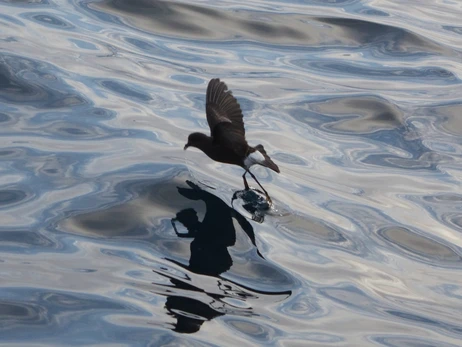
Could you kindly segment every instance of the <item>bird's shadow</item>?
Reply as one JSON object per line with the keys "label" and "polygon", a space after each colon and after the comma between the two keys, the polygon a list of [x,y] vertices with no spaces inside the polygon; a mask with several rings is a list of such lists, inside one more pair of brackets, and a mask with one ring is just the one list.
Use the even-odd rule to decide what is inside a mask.
{"label": "bird's shadow", "polygon": [[[216,196],[202,189],[194,183],[188,180],[186,183],[190,188],[177,187],[179,193],[186,198],[190,200],[202,200],[206,205],[206,213],[201,223],[199,220],[196,211],[191,208],[183,209],[176,214],[176,217],[171,220],[173,228],[177,236],[181,238],[193,238],[191,245],[191,256],[189,268],[192,272],[216,276],[228,270],[232,266],[232,261],[227,248],[234,245],[236,241],[236,231],[232,220],[236,219],[242,229],[256,248],[258,255],[264,259],[257,247],[253,228],[246,218],[233,208],[228,206],[225,202]],[[179,232],[176,223],[179,222],[186,228],[187,232],[183,233]]]}
{"label": "bird's shadow", "polygon": [[[249,295],[257,301],[259,297],[264,298],[275,297],[274,300],[284,299],[291,295],[291,290],[258,290],[254,288],[247,288],[241,283],[235,283],[229,279],[222,278],[222,274],[230,269],[233,265],[233,260],[228,249],[236,244],[236,228],[232,220],[236,220],[255,248],[257,256],[253,262],[260,264],[268,264],[256,244],[254,229],[248,220],[218,197],[202,189],[191,181],[185,181],[189,188],[177,187],[178,192],[187,199],[195,201],[202,200],[206,206],[206,212],[202,221],[199,220],[197,213],[193,208],[186,208],[178,212],[171,222],[176,235],[180,238],[188,238],[192,239],[190,246],[190,257],[188,265],[174,259],[165,258],[190,273],[185,279],[180,278],[164,272],[153,271],[170,278],[169,292],[165,306],[170,315],[177,319],[173,326],[173,330],[183,333],[193,333],[199,330],[203,323],[228,313],[235,315],[251,316],[255,315],[253,307],[241,308],[235,307],[227,302],[228,298],[238,296],[244,303]],[[258,205],[263,205],[265,200],[253,191],[248,190],[235,193],[236,199],[241,198],[247,205],[247,210],[258,212]],[[191,279],[196,275],[209,275],[208,284],[202,288],[197,286]],[[210,281],[216,281],[217,286],[210,286]],[[180,222],[183,227],[184,232],[180,231]],[[264,268],[264,265],[256,268]]]}

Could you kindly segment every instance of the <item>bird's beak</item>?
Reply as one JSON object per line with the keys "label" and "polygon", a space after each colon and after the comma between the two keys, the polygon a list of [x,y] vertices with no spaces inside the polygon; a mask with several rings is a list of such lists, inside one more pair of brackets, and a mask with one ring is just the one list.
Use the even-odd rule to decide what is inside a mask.
{"label": "bird's beak", "polygon": [[184,146],[184,150],[186,150],[189,146],[189,144],[187,144]]}

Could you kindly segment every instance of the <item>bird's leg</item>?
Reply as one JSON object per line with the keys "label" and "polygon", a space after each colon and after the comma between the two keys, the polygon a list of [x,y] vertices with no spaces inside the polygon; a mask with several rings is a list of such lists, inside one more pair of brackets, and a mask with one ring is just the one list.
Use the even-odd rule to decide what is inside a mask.
{"label": "bird's leg", "polygon": [[269,203],[272,204],[272,201],[268,193],[267,192],[260,183],[254,175],[249,171],[248,171],[249,173],[252,177],[257,183],[263,191],[264,192]]}
{"label": "bird's leg", "polygon": [[248,190],[250,189],[246,179],[246,175],[248,171],[246,170],[243,175],[242,178],[243,176],[244,186],[245,184],[245,189]]}

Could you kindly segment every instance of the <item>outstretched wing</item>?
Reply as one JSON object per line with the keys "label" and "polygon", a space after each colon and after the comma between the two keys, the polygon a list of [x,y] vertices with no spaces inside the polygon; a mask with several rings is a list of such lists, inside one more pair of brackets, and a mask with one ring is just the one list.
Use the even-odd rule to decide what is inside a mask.
{"label": "outstretched wing", "polygon": [[218,78],[210,81],[207,88],[206,103],[206,113],[208,122],[214,142],[233,150],[239,155],[245,155],[248,147],[245,137],[245,131],[242,112],[239,104],[236,99],[228,89],[225,83],[220,81]]}

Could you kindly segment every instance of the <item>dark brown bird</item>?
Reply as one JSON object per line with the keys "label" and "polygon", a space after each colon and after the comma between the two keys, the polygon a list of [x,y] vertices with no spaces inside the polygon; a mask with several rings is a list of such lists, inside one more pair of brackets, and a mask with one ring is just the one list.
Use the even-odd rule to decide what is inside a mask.
{"label": "dark brown bird", "polygon": [[260,144],[254,147],[249,146],[245,138],[245,131],[242,112],[239,104],[236,99],[228,89],[225,83],[216,78],[210,81],[207,88],[206,101],[206,114],[211,133],[211,136],[201,133],[196,132],[189,135],[187,143],[184,148],[185,150],[189,147],[195,147],[204,152],[207,156],[216,161],[241,166],[245,171],[242,177],[244,182],[245,187],[248,191],[249,187],[246,178],[248,172],[266,194],[267,199],[271,202],[269,195],[256,178],[249,170],[252,165],[258,164],[269,168],[278,173],[280,172],[278,167],[267,154],[263,146]]}

